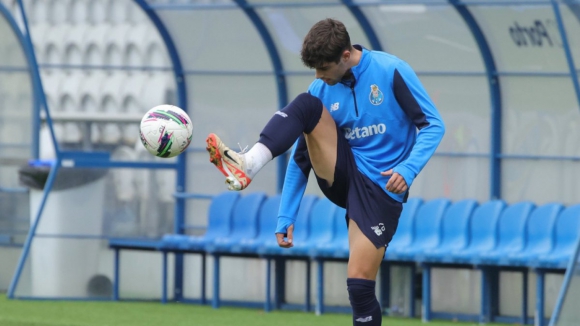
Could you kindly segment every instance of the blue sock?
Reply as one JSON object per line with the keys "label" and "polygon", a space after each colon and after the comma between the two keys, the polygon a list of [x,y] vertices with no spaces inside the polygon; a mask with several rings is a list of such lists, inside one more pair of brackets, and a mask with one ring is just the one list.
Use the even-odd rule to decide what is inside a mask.
{"label": "blue sock", "polygon": [[380,305],[376,297],[375,290],[375,281],[371,280],[352,278],[347,278],[347,289],[349,294],[349,298],[353,312],[353,326],[380,326],[382,321],[382,313]]}
{"label": "blue sock", "polygon": [[299,95],[283,109],[277,112],[273,116],[261,132],[259,142],[265,145],[271,152],[274,157],[281,155],[290,148],[302,133],[310,133],[316,127],[321,117],[323,108],[322,101],[306,92]]}

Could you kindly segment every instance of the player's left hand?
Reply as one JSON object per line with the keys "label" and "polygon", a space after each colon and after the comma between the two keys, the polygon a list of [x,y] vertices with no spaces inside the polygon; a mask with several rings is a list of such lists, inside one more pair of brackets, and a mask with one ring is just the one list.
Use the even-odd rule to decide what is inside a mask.
{"label": "player's left hand", "polygon": [[287,228],[287,232],[286,234],[282,233],[276,233],[277,241],[279,246],[283,248],[289,248],[293,247],[293,242],[292,244],[293,239],[293,235],[294,225],[292,224]]}
{"label": "player's left hand", "polygon": [[408,190],[408,186],[404,178],[399,174],[395,172],[394,174],[393,169],[390,169],[390,170],[382,172],[381,173],[382,176],[389,176],[391,177],[387,183],[385,187],[387,191],[397,194],[401,194],[407,191]]}

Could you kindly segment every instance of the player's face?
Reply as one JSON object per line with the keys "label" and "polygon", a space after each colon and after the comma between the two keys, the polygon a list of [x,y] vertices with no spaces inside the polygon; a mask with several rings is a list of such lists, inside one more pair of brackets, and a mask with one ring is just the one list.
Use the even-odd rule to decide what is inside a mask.
{"label": "player's face", "polygon": [[323,64],[322,66],[315,69],[315,78],[320,79],[330,86],[334,85],[340,82],[347,70],[348,70],[347,61],[344,57],[338,63],[332,62]]}

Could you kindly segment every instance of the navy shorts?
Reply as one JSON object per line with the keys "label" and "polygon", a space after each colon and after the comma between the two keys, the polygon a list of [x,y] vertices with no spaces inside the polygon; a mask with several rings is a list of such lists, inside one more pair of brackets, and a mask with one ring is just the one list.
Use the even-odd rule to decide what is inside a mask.
{"label": "navy shorts", "polygon": [[355,221],[363,233],[377,248],[387,247],[396,230],[402,209],[402,204],[391,197],[380,187],[358,170],[350,145],[338,127],[337,130],[338,135],[337,152],[337,158],[333,184],[330,188],[325,180],[317,177],[318,184],[325,196],[335,204],[346,209],[346,224],[351,219]]}

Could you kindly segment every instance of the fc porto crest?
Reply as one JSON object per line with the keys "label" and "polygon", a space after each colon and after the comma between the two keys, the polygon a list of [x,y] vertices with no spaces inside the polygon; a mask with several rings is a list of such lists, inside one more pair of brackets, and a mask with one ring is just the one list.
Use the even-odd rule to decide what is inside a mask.
{"label": "fc porto crest", "polygon": [[382,92],[376,84],[372,84],[371,87],[370,85],[371,91],[369,95],[369,99],[372,105],[379,105],[383,102],[384,98],[384,96]]}

